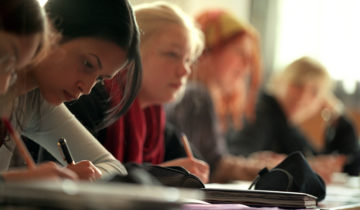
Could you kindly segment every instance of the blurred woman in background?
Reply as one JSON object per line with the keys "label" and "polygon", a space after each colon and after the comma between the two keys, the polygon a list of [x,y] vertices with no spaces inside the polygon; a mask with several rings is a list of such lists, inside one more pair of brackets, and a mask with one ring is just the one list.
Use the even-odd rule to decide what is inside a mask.
{"label": "blurred woman in background", "polygon": [[[206,162],[210,164],[212,182],[224,182],[237,179],[252,180],[266,164],[258,158],[247,158],[228,155],[225,135],[229,129],[241,129],[244,114],[250,119],[254,118],[253,108],[256,101],[258,88],[260,84],[262,67],[261,62],[258,35],[256,31],[252,26],[241,21],[231,14],[223,10],[207,10],[198,15],[196,19],[205,36],[205,50],[196,63],[184,96],[181,100],[167,106],[167,113],[168,121],[188,136],[191,143],[199,152]],[[262,153],[268,157],[268,165],[272,166],[279,162],[283,157],[268,153]]]}
{"label": "blurred woman in background", "polygon": [[[300,124],[317,114],[322,109],[326,107],[330,114],[335,118],[331,120],[334,126],[341,126],[336,129],[326,135],[328,147],[326,153],[355,154],[359,151],[359,146],[357,140],[357,135],[349,120],[343,114],[339,105],[339,101],[334,98],[332,92],[332,81],[325,67],[315,60],[308,57],[304,57],[296,60],[287,66],[284,71],[274,75],[270,81],[267,90],[261,95],[257,108],[256,119],[253,123],[249,123],[244,129],[233,135],[230,144],[233,153],[245,155],[255,152],[265,150],[273,151],[278,153],[289,154],[295,151],[300,151],[306,156],[310,158],[310,165],[329,183],[332,173],[342,171],[344,160],[343,156],[319,156],[316,158],[311,158],[315,155],[319,155],[325,152],[316,149],[307,138],[298,128]],[[334,148],[333,144],[338,144],[338,148]]]}

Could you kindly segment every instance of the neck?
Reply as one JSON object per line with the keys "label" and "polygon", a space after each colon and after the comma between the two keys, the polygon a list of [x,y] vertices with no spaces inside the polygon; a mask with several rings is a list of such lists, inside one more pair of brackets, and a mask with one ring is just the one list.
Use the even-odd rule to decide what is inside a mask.
{"label": "neck", "polygon": [[146,107],[150,106],[150,102],[147,100],[146,99],[146,98],[142,89],[141,87],[138,95],[137,98],[137,99],[141,108],[141,109],[145,109]]}
{"label": "neck", "polygon": [[150,106],[152,104],[150,102],[144,99],[143,100],[143,96],[142,98],[139,93],[138,100],[140,106],[142,110],[143,109],[144,109]]}

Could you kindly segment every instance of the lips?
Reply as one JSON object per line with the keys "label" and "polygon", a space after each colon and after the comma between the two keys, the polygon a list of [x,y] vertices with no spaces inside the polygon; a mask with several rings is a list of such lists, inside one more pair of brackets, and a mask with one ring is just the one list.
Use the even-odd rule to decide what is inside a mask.
{"label": "lips", "polygon": [[173,83],[169,85],[171,86],[169,87],[175,88],[173,89],[178,89],[182,86],[184,85],[181,83]]}
{"label": "lips", "polygon": [[76,97],[67,91],[65,90],[63,91],[64,95],[66,101],[72,101],[77,99],[77,97]]}

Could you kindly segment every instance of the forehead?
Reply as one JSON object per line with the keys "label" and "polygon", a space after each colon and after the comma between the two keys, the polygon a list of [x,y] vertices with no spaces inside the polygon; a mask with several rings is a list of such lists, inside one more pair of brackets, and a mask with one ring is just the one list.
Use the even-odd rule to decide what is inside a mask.
{"label": "forehead", "polygon": [[127,51],[122,48],[116,44],[112,42],[99,38],[89,38],[85,37],[83,38],[78,38],[70,40],[62,44],[61,47],[67,51],[71,53],[71,55],[83,55],[92,54],[98,56],[105,70],[110,69],[114,69],[118,70],[122,68],[127,61]]}
{"label": "forehead", "polygon": [[152,44],[157,45],[161,44],[163,45],[177,47],[183,49],[190,50],[191,45],[190,40],[190,32],[183,26],[179,24],[172,23],[168,23],[160,26],[161,28],[151,36],[148,40],[149,43],[154,43]]}
{"label": "forehead", "polygon": [[243,50],[248,51],[252,51],[254,47],[253,45],[253,41],[251,37],[249,35],[245,34],[240,36],[239,36],[234,39],[234,41],[229,43],[230,46],[236,46],[243,49]]}

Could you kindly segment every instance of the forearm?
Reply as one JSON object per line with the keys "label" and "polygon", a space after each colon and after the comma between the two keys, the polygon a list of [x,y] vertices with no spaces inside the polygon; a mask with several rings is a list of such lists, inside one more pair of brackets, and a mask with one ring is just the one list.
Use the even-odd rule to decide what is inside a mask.
{"label": "forearm", "polygon": [[69,149],[72,154],[74,161],[77,162],[85,160],[91,161],[95,166],[99,168],[104,176],[115,174],[127,174],[125,167],[108,152],[90,133],[63,105],[52,109],[44,113],[39,124],[40,129],[31,131],[26,133],[31,139],[38,143],[54,156],[58,161],[64,165],[66,165],[65,161],[62,158],[57,146],[57,142],[60,137],[66,139],[68,144]]}
{"label": "forearm", "polygon": [[248,159],[241,157],[230,156],[226,156],[219,160],[219,162],[211,177],[210,181],[213,182],[223,183],[235,180],[249,180],[249,181],[254,179],[259,171],[265,166],[262,165],[254,164],[254,162],[248,160]]}

